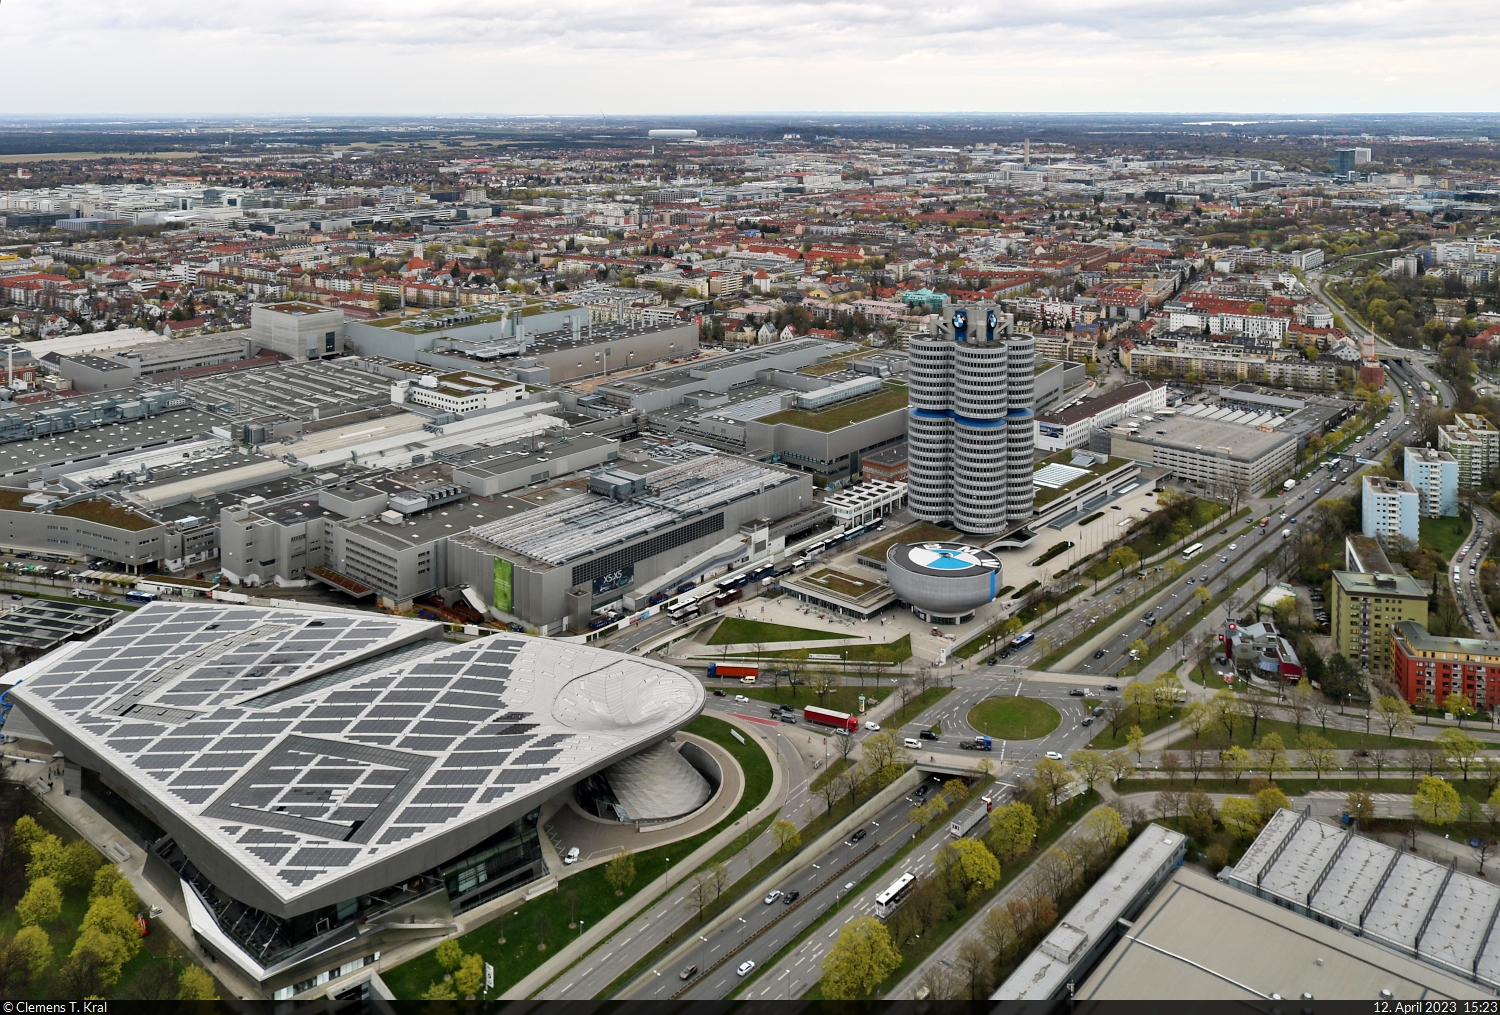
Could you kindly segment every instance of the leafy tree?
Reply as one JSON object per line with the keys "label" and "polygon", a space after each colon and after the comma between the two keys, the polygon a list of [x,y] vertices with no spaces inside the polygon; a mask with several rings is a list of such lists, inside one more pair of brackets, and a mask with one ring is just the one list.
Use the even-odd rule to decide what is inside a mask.
{"label": "leafy tree", "polygon": [[118,940],[126,961],[134,957],[140,946],[140,931],[133,914],[126,910],[119,898],[112,894],[100,898],[90,905],[85,914],[82,925],[84,932],[95,931],[102,935],[108,935]]}
{"label": "leafy tree", "polygon": [[1007,863],[1029,852],[1038,830],[1038,822],[1030,805],[1022,800],[996,808],[991,814],[989,831],[984,838],[985,844],[1000,862]]}
{"label": "leafy tree", "polygon": [[1409,730],[1413,725],[1411,708],[1402,698],[1387,695],[1378,697],[1374,703],[1374,710],[1383,726],[1387,729],[1388,739],[1392,739],[1398,730]]}
{"label": "leafy tree", "polygon": [[1485,745],[1475,737],[1457,728],[1448,728],[1439,732],[1434,739],[1434,745],[1441,749],[1450,767],[1461,770],[1467,782],[1470,769],[1478,763],[1480,754]]}
{"label": "leafy tree", "polygon": [[1127,733],[1127,738],[1129,750],[1136,755],[1137,763],[1141,763],[1141,758],[1145,738],[1145,734],[1139,726],[1132,726]]}
{"label": "leafy tree", "polygon": [[1081,749],[1070,754],[1069,761],[1075,771],[1089,788],[1108,777],[1109,771],[1107,762],[1103,754],[1097,751],[1086,749]]}
{"label": "leafy tree", "polygon": [[14,823],[7,843],[19,852],[21,856],[29,857],[32,845],[49,835],[31,815],[23,814]]}
{"label": "leafy tree", "polygon": [[45,834],[31,842],[28,852],[30,858],[26,866],[26,876],[31,882],[43,877],[52,880],[59,888],[64,887],[67,875],[64,870],[65,860],[63,843],[56,835],[49,833]]}
{"label": "leafy tree", "polygon": [[1222,753],[1222,762],[1229,771],[1233,772],[1236,784],[1246,773],[1254,770],[1256,766],[1256,760],[1250,752],[1238,745],[1232,745]]}
{"label": "leafy tree", "polygon": [[186,965],[179,979],[178,999],[186,1001],[219,1001],[213,978],[203,967],[195,965]]}
{"label": "leafy tree", "polygon": [[1268,821],[1279,809],[1290,809],[1290,802],[1284,792],[1274,786],[1269,786],[1258,791],[1255,795],[1255,801],[1263,822]]}
{"label": "leafy tree", "polygon": [[1331,742],[1317,733],[1310,730],[1298,738],[1300,764],[1304,769],[1309,768],[1315,771],[1319,786],[1321,783],[1321,775],[1337,766],[1337,755]]}
{"label": "leafy tree", "polygon": [[1000,879],[1000,866],[995,857],[983,843],[975,839],[959,838],[941,848],[936,856],[935,865],[943,881],[955,890],[955,894],[970,902],[981,892],[989,889]]}
{"label": "leafy tree", "polygon": [[1238,797],[1227,797],[1220,807],[1220,819],[1225,828],[1238,839],[1245,840],[1251,839],[1259,832],[1262,822],[1260,810],[1255,801]]}
{"label": "leafy tree", "polygon": [[1045,793],[1051,807],[1056,807],[1062,794],[1070,787],[1073,781],[1073,775],[1062,762],[1045,758],[1036,763],[1034,771],[1036,785]]}
{"label": "leafy tree", "polygon": [[1375,818],[1375,808],[1373,796],[1369,791],[1355,790],[1349,793],[1346,799],[1346,809],[1352,819],[1363,824],[1367,824]]}
{"label": "leafy tree", "polygon": [[1226,687],[1216,693],[1210,701],[1209,706],[1218,722],[1224,729],[1228,738],[1232,741],[1234,736],[1234,729],[1241,714],[1239,698],[1232,689]]}
{"label": "leafy tree", "polygon": [[463,961],[463,951],[457,940],[449,939],[439,944],[436,949],[434,955],[441,968],[446,972],[451,974],[457,970]]}
{"label": "leafy tree", "polygon": [[16,912],[23,926],[34,926],[50,923],[59,917],[62,907],[62,894],[53,880],[47,877],[42,877],[32,880],[26,892],[16,905]]}
{"label": "leafy tree", "polygon": [[1419,783],[1417,791],[1412,798],[1412,807],[1417,816],[1428,823],[1440,826],[1450,824],[1457,819],[1461,808],[1461,801],[1457,790],[1445,780],[1432,776],[1424,776]]}
{"label": "leafy tree", "polygon": [[1289,767],[1285,745],[1279,733],[1269,732],[1259,740],[1255,747],[1256,770],[1265,771],[1267,779],[1273,780],[1277,772],[1287,771]]}
{"label": "leafy tree", "polygon": [[633,852],[625,847],[621,847],[606,865],[605,874],[606,881],[614,890],[617,896],[623,894],[623,890],[633,882],[636,876],[635,857]]}
{"label": "leafy tree", "polygon": [[1113,781],[1118,781],[1134,770],[1128,754],[1124,749],[1117,749],[1109,754],[1105,759]]}
{"label": "leafy tree", "polygon": [[453,981],[456,991],[460,996],[466,997],[478,994],[484,983],[484,964],[482,956],[476,952],[464,956],[459,967],[453,974]]}
{"label": "leafy tree", "polygon": [[1143,721],[1149,721],[1155,717],[1157,708],[1156,696],[1150,684],[1137,681],[1126,686],[1122,694],[1122,698],[1127,705]]}
{"label": "leafy tree", "polygon": [[823,997],[833,1000],[853,1000],[866,996],[901,963],[901,955],[892,942],[886,927],[872,916],[864,916],[851,921],[845,925],[822,964]]}
{"label": "leafy tree", "polygon": [[[56,975],[56,985],[63,996],[82,998],[101,996],[117,982],[123,959],[117,965],[113,954],[94,946],[101,943],[92,939],[102,937],[96,933],[80,935],[72,953],[59,969]],[[111,939],[105,938],[102,942],[104,948],[109,949]]]}
{"label": "leafy tree", "polygon": [[15,935],[0,942],[0,997],[12,997],[44,972],[52,957],[52,949],[45,931],[36,926],[23,926]]}
{"label": "leafy tree", "polygon": [[1461,728],[1463,720],[1474,713],[1474,706],[1468,697],[1459,692],[1453,692],[1446,697],[1443,703],[1445,711],[1453,715]]}

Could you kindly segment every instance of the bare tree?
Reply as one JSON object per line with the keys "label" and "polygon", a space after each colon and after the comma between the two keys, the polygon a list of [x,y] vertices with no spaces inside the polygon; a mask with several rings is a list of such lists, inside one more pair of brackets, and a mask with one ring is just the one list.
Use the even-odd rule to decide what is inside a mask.
{"label": "bare tree", "polygon": [[1244,696],[1241,700],[1244,712],[1252,721],[1251,741],[1257,739],[1258,722],[1269,717],[1271,710],[1271,702],[1259,694],[1252,692]]}
{"label": "bare tree", "polygon": [[1310,709],[1313,715],[1319,722],[1322,729],[1326,731],[1328,720],[1333,713],[1334,703],[1324,696],[1318,695],[1311,698]]}
{"label": "bare tree", "polygon": [[957,951],[955,964],[958,974],[964,981],[966,990],[965,997],[972,1001],[984,1000],[989,997],[994,985],[994,956],[982,941],[976,938],[971,938],[963,943]]}
{"label": "bare tree", "polygon": [[1194,783],[1196,784],[1204,770],[1210,767],[1217,752],[1199,747],[1191,747],[1183,752],[1186,769],[1192,773]]}

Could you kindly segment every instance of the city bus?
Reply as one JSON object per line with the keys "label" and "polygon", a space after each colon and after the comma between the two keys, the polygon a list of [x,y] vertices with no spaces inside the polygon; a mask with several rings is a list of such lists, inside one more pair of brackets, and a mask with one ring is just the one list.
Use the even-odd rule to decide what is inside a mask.
{"label": "city bus", "polygon": [[1035,632],[1024,632],[1015,637],[1010,644],[1010,649],[1013,651],[1023,648],[1035,640]]}
{"label": "city bus", "polygon": [[1203,549],[1203,544],[1201,543],[1195,543],[1189,546],[1182,551],[1182,555],[1184,559],[1190,559]]}
{"label": "city bus", "polygon": [[906,872],[876,897],[875,904],[875,915],[882,920],[887,919],[911,893],[916,880],[915,874],[911,872]]}
{"label": "city bus", "polygon": [[134,590],[126,592],[124,599],[128,602],[139,603],[150,603],[155,601],[157,597],[153,594]]}

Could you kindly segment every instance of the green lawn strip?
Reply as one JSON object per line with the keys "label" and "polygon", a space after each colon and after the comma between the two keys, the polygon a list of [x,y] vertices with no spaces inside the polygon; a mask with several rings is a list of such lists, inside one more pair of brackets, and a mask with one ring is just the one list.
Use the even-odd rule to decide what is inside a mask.
{"label": "green lawn strip", "polygon": [[967,716],[967,722],[974,731],[998,739],[1011,740],[1036,739],[1047,735],[1060,725],[1061,714],[1054,706],[1042,700],[1021,696],[988,697],[971,708]]}
{"label": "green lawn strip", "polygon": [[[847,685],[839,687],[824,695],[822,704],[806,686],[784,685],[778,689],[756,686],[728,687],[723,688],[730,697],[741,693],[753,702],[780,703],[790,704],[800,711],[805,706],[812,705],[856,715],[859,714],[858,695],[866,694],[868,708],[871,700],[881,700],[894,692],[889,686],[865,688]],[[799,725],[804,721],[799,713]]]}
{"label": "green lawn strip", "polygon": [[[502,992],[518,982],[580,934],[578,928],[568,928],[571,918],[582,918],[585,928],[595,925],[617,907],[668,872],[668,858],[686,857],[765,799],[772,782],[771,761],[753,738],[742,744],[730,735],[730,723],[702,714],[685,728],[687,732],[712,740],[735,757],[744,773],[745,788],[739,803],[721,822],[693,837],[638,853],[635,858],[636,880],[618,897],[605,879],[606,864],[594,866],[563,879],[557,890],[524,902],[500,918],[488,922],[456,939],[465,953],[478,953],[495,966],[495,991]],[[380,974],[398,998],[415,999],[444,974],[432,949]],[[502,928],[507,944],[499,945]],[[576,906],[569,902],[570,895],[577,898]]]}
{"label": "green lawn strip", "polygon": [[821,793],[829,781],[849,767],[849,763],[846,758],[839,757],[833,759],[809,784],[809,793]]}
{"label": "green lawn strip", "polygon": [[[900,639],[887,643],[872,643],[829,647],[785,649],[760,653],[749,652],[729,653],[729,658],[738,659],[755,658],[769,660],[802,660],[811,662],[815,666],[826,664],[832,665],[841,662],[869,662],[885,664],[896,664],[911,658],[910,635],[903,635]],[[823,659],[811,658],[815,656],[836,656],[837,658]]]}
{"label": "green lawn strip", "polygon": [[[1357,778],[1350,774],[1325,776],[1320,786],[1315,779],[1299,778],[1277,778],[1274,783],[1289,797],[1294,799],[1307,793],[1318,791],[1346,793],[1358,790],[1406,795],[1415,793],[1420,778],[1426,775],[1425,770],[1418,768],[1418,781],[1410,780],[1408,767],[1401,766],[1394,770],[1397,775],[1376,779],[1368,767],[1365,775]],[[1170,784],[1176,790],[1234,794],[1248,796],[1248,784],[1256,773],[1251,773],[1239,781],[1205,777],[1194,783],[1189,775]],[[1474,778],[1465,783],[1459,774],[1437,771],[1438,775],[1446,777],[1461,797],[1482,803],[1487,800],[1487,784]],[[1113,784],[1115,791],[1122,796],[1158,792],[1169,787],[1167,779],[1126,779]],[[1389,767],[1385,771],[1389,774],[1393,769]]]}
{"label": "green lawn strip", "polygon": [[1176,721],[1179,717],[1179,710],[1175,709],[1160,710],[1152,718],[1143,720],[1133,715],[1121,723],[1117,732],[1111,731],[1107,724],[1089,743],[1089,748],[1099,750],[1110,750],[1127,746],[1129,730],[1134,726],[1139,726],[1144,734],[1148,735]]}
{"label": "green lawn strip", "polygon": [[[1369,731],[1331,728],[1325,730],[1314,720],[1304,719],[1301,731],[1320,734],[1336,748],[1349,750],[1379,748],[1396,749],[1433,746],[1433,741],[1397,736],[1389,739],[1385,729],[1373,722]],[[1196,746],[1221,750],[1229,747],[1230,741],[1221,725],[1195,739],[1191,731],[1171,744],[1171,749],[1181,750]],[[1287,749],[1296,749],[1298,736],[1294,722],[1278,719],[1263,719],[1259,723],[1256,739],[1269,731],[1279,733]],[[1234,743],[1247,748],[1252,747],[1251,720],[1242,716],[1235,726]],[[1465,729],[1486,745],[1500,746],[1494,742],[1479,736],[1478,731]]]}
{"label": "green lawn strip", "polygon": [[957,531],[922,522],[907,527],[880,541],[860,549],[856,555],[883,562],[890,547],[897,544],[912,544],[937,541],[941,542],[956,539],[958,535]]}
{"label": "green lawn strip", "polygon": [[1425,518],[1419,519],[1419,544],[1421,548],[1434,550],[1442,554],[1446,560],[1451,560],[1469,536],[1471,526],[1467,515],[1453,517]]}
{"label": "green lawn strip", "polygon": [[[849,815],[876,790],[871,790],[855,800],[846,795],[831,808],[816,816],[799,830],[801,845],[793,852],[770,855],[726,890],[719,900],[705,910],[704,919],[671,932],[661,943],[624,973],[615,979],[606,990],[593,996],[608,998],[628,984],[699,927],[731,905],[747,891],[806,849],[830,828]],[[831,771],[844,758],[829,765]]]}
{"label": "green lawn strip", "polygon": [[811,629],[779,624],[774,624],[734,617],[723,620],[709,641],[709,645],[766,643],[811,640],[836,640],[850,637],[825,630]]}
{"label": "green lawn strip", "polygon": [[[1046,670],[1099,634],[1099,628],[1090,626],[1060,648],[1054,650],[1033,665],[1036,670]],[[1124,613],[1135,608],[1163,590],[1181,575],[1179,574],[1149,587],[1135,598],[1122,606],[1107,618],[1102,618],[1106,625],[1114,623]],[[1218,553],[1231,542],[1235,541],[1244,535],[1230,534],[1206,552],[1213,554]],[[1230,525],[1250,511],[1246,507],[1225,522]],[[1093,608],[1100,608],[1101,604],[1096,603]]]}
{"label": "green lawn strip", "polygon": [[[984,911],[1005,887],[1024,871],[1074,824],[1102,801],[1096,790],[1091,790],[1058,807],[1047,827],[1038,831],[1035,850],[1022,861],[1003,868],[1000,880],[989,890],[982,893],[971,903],[955,912],[950,919],[928,929],[924,935],[911,944],[896,944],[903,961],[866,998],[871,999],[881,998],[924,962],[935,950],[963,928],[974,915]],[[822,1000],[821,980],[802,996],[801,1000]],[[767,962],[767,969],[775,962]]]}
{"label": "green lawn strip", "polygon": [[[962,800],[955,803],[928,826],[933,831],[928,835],[911,838],[899,850],[863,879],[866,885],[879,882],[882,876],[888,873],[908,855],[923,845],[932,837],[945,838],[948,821],[981,795],[994,781],[989,776],[980,779]],[[743,983],[729,997],[738,996],[768,970],[774,969],[779,961],[840,913],[844,907],[833,906],[792,939],[779,951],[762,965],[759,971]]]}

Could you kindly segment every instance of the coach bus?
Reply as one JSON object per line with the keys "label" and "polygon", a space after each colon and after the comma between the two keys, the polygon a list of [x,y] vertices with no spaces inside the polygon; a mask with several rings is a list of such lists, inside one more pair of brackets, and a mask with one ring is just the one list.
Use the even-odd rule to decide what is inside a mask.
{"label": "coach bus", "polygon": [[915,874],[911,872],[906,872],[876,897],[875,904],[875,915],[882,920],[887,919],[911,893],[916,880]]}

